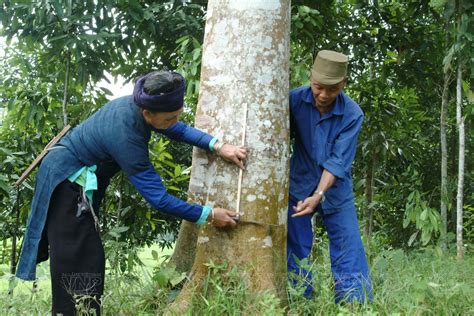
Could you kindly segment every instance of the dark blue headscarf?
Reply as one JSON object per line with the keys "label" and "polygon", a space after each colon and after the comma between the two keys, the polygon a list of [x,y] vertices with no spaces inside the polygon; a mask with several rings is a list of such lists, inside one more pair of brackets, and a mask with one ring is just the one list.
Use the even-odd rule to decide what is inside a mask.
{"label": "dark blue headscarf", "polygon": [[173,112],[178,110],[183,107],[184,103],[184,94],[186,83],[184,78],[180,73],[173,72],[173,74],[178,75],[182,79],[181,81],[182,83],[180,87],[170,92],[158,95],[151,95],[147,94],[144,90],[144,84],[150,73],[138,79],[135,84],[133,93],[134,99],[135,104],[140,107],[146,109],[150,110],[154,112]]}

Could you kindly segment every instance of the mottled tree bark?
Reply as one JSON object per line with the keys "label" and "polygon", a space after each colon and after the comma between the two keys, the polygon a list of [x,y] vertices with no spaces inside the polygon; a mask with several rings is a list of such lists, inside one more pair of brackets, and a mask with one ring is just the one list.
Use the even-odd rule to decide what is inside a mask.
{"label": "mottled tree bark", "polygon": [[[203,52],[200,93],[195,126],[228,143],[240,144],[243,131],[244,110],[247,106],[246,137],[245,145],[248,149],[248,162],[243,176],[240,208],[243,222],[233,229],[218,229],[208,224],[201,227],[198,235],[195,259],[189,280],[173,305],[172,311],[187,309],[194,291],[200,286],[208,272],[205,265],[210,260],[216,263],[229,262],[231,266],[237,266],[242,273],[242,280],[247,283],[252,291],[271,291],[284,300],[286,296],[286,229],[288,194],[289,148],[289,115],[288,110],[290,0],[255,0],[249,1],[209,0]],[[189,193],[194,202],[235,210],[237,200],[238,168],[203,150],[194,149],[192,171]],[[278,226],[248,224],[245,219]]]}
{"label": "mottled tree bark", "polygon": [[70,52],[71,51],[67,50],[66,55],[66,67],[65,80],[63,98],[62,108],[63,112],[63,122],[64,126],[67,126],[68,122],[67,102],[68,100],[69,79],[70,73],[70,58],[71,60]]}
{"label": "mottled tree bark", "polygon": [[463,199],[464,181],[465,149],[465,135],[464,118],[462,115],[462,62],[458,61],[456,88],[456,119],[459,137],[458,179],[456,205],[456,212],[457,216],[456,225],[456,233],[457,255],[459,259],[464,259],[463,230]]}
{"label": "mottled tree bark", "polygon": [[447,249],[446,241],[447,225],[447,218],[448,192],[447,185],[448,187],[447,164],[448,156],[446,134],[448,106],[449,98],[449,93],[450,75],[449,70],[444,73],[444,77],[442,95],[441,109],[440,122],[440,133],[441,155],[441,195],[440,204],[441,226],[440,232],[441,234],[441,247],[445,252]]}

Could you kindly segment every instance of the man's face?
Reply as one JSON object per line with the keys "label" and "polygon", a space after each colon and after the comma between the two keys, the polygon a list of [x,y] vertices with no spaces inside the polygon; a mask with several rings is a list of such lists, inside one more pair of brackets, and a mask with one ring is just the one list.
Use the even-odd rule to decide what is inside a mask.
{"label": "man's face", "polygon": [[147,124],[151,125],[157,129],[166,129],[171,127],[179,121],[180,114],[183,112],[183,108],[173,112],[159,112],[153,113],[147,110],[143,110],[143,115],[145,120]]}
{"label": "man's face", "polygon": [[314,99],[315,99],[317,107],[321,110],[330,109],[337,96],[341,91],[345,85],[346,79],[345,79],[338,83],[334,85],[324,85],[319,83],[311,77],[311,87]]}

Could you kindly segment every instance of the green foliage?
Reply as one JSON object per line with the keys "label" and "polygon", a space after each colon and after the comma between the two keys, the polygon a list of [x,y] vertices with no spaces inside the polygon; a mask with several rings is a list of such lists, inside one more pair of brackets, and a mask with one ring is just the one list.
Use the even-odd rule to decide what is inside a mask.
{"label": "green foliage", "polygon": [[[303,289],[289,285],[289,296],[290,300],[288,308],[289,314],[304,315],[373,314],[407,315],[430,314],[437,315],[470,314],[474,311],[472,295],[474,289],[472,285],[474,280],[470,272],[473,261],[473,257],[467,257],[465,261],[458,261],[453,254],[448,255],[444,253],[437,247],[428,247],[421,251],[407,253],[400,249],[380,249],[375,255],[371,264],[371,275],[374,295],[372,303],[364,305],[338,305],[333,303],[333,290],[329,259],[327,239],[323,239],[322,243],[318,243],[319,251],[319,256],[316,264],[307,263],[313,266],[313,287],[315,291],[315,295],[311,301],[302,297]],[[379,242],[375,236],[375,243]]]}
{"label": "green foliage", "polygon": [[418,312],[437,314],[472,314],[472,294],[474,289],[472,285],[472,278],[466,274],[468,267],[472,263],[469,258],[464,262],[458,262],[454,256],[447,256],[438,248],[428,248],[422,252],[416,252],[407,256],[400,250],[382,252],[374,261],[372,273],[374,280],[378,286],[377,296],[380,305],[391,306],[394,311],[401,311],[410,314]]}
{"label": "green foliage", "polygon": [[[225,264],[207,263],[211,271],[205,281],[206,288],[196,293],[193,309],[189,314],[196,315],[289,315],[381,314],[416,315],[422,314],[443,315],[471,315],[474,311],[474,278],[472,274],[473,256],[467,256],[464,261],[457,260],[453,254],[446,254],[436,247],[428,247],[423,250],[408,253],[401,250],[381,249],[375,256],[371,265],[371,275],[374,288],[374,299],[372,303],[364,305],[340,305],[334,303],[327,239],[323,239],[319,245],[319,257],[315,263],[308,262],[313,268],[315,296],[310,300],[305,299],[297,289],[289,287],[289,301],[287,307],[279,306],[280,302],[273,296],[265,293],[251,293],[239,274],[238,269]],[[103,313],[113,315],[144,315],[162,313],[176,296],[176,288],[169,283],[165,286],[157,286],[157,282],[153,280],[153,273],[149,273],[146,267],[136,266],[131,274],[108,275],[103,300]],[[6,279],[0,278],[0,314],[28,315],[49,313],[50,307],[50,296],[48,280],[41,281],[38,289],[31,292],[31,283],[18,285],[12,296],[8,295],[5,287]],[[158,259],[156,255],[149,267],[162,272],[168,280],[173,278],[174,273],[167,262],[156,263]]]}
{"label": "green foliage", "polygon": [[36,1],[32,2],[16,1],[9,1],[4,4],[0,14],[3,26],[3,35],[9,40],[16,36],[23,43],[30,46],[39,45],[39,54],[49,63],[64,63],[66,55],[71,54],[76,69],[74,78],[85,87],[90,81],[97,82],[102,76],[107,63],[111,59],[110,48],[114,40],[120,37],[120,33],[115,33],[113,29],[116,22],[110,8],[110,4],[101,1],[97,3],[91,2],[65,1]]}
{"label": "green foliage", "polygon": [[202,54],[202,45],[194,36],[186,35],[176,41],[177,46],[176,51],[177,56],[181,56],[175,61],[176,69],[181,72],[186,79],[187,86],[186,97],[191,98],[196,97],[199,92],[199,83]]}
{"label": "green foliage", "polygon": [[181,273],[177,272],[174,266],[167,264],[169,265],[163,266],[159,266],[155,268],[153,276],[153,281],[161,288],[175,288],[179,284],[183,282],[186,278],[186,273]]}
{"label": "green foliage", "polygon": [[[408,197],[405,209],[405,218],[402,227],[407,228],[410,223],[415,223],[416,227],[421,233],[421,243],[424,245],[428,244],[434,234],[438,233],[440,229],[440,222],[441,222],[439,214],[435,209],[429,207],[425,201],[424,201],[420,192],[415,190]],[[409,239],[408,244],[410,247],[418,234],[418,230]]]}
{"label": "green foliage", "polygon": [[260,315],[268,315],[283,314],[283,310],[280,306],[279,300],[269,293],[253,293],[249,286],[242,277],[242,273],[237,266],[232,267],[226,263],[217,264],[211,261],[206,264],[208,270],[208,274],[204,282],[203,290],[198,293],[195,293],[192,313],[198,313],[201,315],[233,315],[237,314]]}
{"label": "green foliage", "polygon": [[314,59],[314,33],[322,30],[323,24],[323,15],[317,10],[304,5],[293,5],[292,8],[291,29],[292,29],[291,35],[290,66],[291,71],[290,80],[290,87],[296,87],[302,83],[308,81],[309,75],[309,71]]}
{"label": "green foliage", "polygon": [[470,205],[465,205],[464,208],[464,213],[463,211],[464,217],[463,221],[464,223],[464,232],[463,234],[465,239],[469,241],[474,241],[474,206]]}

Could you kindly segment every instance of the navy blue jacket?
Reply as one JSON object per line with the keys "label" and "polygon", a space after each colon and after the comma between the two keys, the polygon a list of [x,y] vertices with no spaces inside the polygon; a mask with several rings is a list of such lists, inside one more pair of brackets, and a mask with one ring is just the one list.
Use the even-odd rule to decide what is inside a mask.
{"label": "navy blue jacket", "polygon": [[354,197],[352,185],[351,168],[356,153],[357,139],[363,120],[363,113],[359,106],[350,98],[342,92],[336,98],[334,107],[331,112],[321,116],[315,105],[314,98],[310,87],[306,86],[290,91],[290,119],[291,131],[294,138],[293,152],[290,164],[290,199],[296,202],[304,199],[311,195],[318,186],[322,173],[326,169],[337,178],[335,183],[325,194],[326,199],[321,205],[322,211],[327,214],[339,211],[354,205]]}
{"label": "navy blue jacket", "polygon": [[145,122],[138,106],[134,104],[132,96],[127,96],[109,102],[93,115],[69,132],[60,142],[57,149],[51,150],[41,163],[36,178],[35,193],[33,199],[22,251],[18,266],[17,277],[27,280],[35,280],[36,263],[47,259],[47,254],[42,253],[38,254],[39,246],[48,211],[50,198],[57,185],[83,166],[97,165],[98,190],[94,192],[94,207],[97,211],[110,179],[118,170],[123,170],[130,181],[153,207],[163,212],[194,222],[198,221],[202,213],[203,206],[189,204],[167,193],[160,177],[156,172],[149,159],[148,152],[148,144],[152,130],[161,133],[174,140],[186,142],[192,145],[209,150],[209,144],[213,137],[207,134],[180,122],[165,130],[156,130]]}

